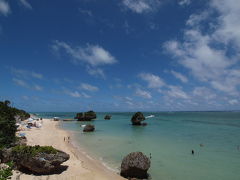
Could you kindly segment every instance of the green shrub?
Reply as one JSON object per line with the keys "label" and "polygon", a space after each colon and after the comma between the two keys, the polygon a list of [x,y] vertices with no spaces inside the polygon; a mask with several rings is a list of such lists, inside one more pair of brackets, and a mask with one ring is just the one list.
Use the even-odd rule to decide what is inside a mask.
{"label": "green shrub", "polygon": [[11,175],[12,177],[12,171],[14,163],[13,162],[10,162],[6,163],[9,167],[5,169],[0,170],[0,180],[7,180]]}
{"label": "green shrub", "polygon": [[10,107],[10,101],[7,100],[3,102],[0,101],[0,148],[4,147],[8,147],[15,142],[16,138],[15,135],[17,128],[15,124],[16,124],[16,121],[15,116],[19,116],[21,120],[27,119],[31,115],[23,110],[20,110],[16,108],[12,107]]}
{"label": "green shrub", "polygon": [[57,150],[51,146],[29,146],[23,145],[19,145],[14,147],[13,148],[12,150],[13,154],[14,154],[22,156],[30,156],[32,157],[40,153],[55,154],[57,153]]}

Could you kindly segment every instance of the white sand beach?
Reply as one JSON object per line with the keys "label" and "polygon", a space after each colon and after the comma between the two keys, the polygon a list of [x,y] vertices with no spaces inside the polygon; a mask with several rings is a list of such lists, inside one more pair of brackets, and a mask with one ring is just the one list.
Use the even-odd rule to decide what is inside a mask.
{"label": "white sand beach", "polygon": [[33,145],[52,146],[57,149],[64,151],[70,155],[70,159],[61,165],[69,166],[68,168],[60,174],[46,175],[39,176],[26,174],[18,171],[14,171],[12,178],[14,180],[80,180],[78,179],[85,180],[122,180],[124,179],[117,174],[104,167],[101,163],[96,160],[89,159],[84,153],[80,151],[73,147],[71,143],[64,141],[64,137],[70,136],[69,133],[59,128],[59,122],[48,119],[43,119],[43,124],[41,128],[32,128],[31,130],[23,131],[26,135],[27,139],[27,145]]}

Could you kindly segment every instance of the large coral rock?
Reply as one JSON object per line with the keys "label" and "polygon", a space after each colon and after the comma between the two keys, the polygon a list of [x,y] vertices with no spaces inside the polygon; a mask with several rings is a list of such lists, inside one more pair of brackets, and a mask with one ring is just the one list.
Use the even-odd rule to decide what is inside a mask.
{"label": "large coral rock", "polygon": [[106,120],[110,120],[112,116],[111,115],[107,115],[103,118]]}
{"label": "large coral rock", "polygon": [[85,126],[83,130],[85,132],[93,132],[95,130],[95,126],[93,125],[88,124],[88,125]]}
{"label": "large coral rock", "polygon": [[[18,169],[26,169],[34,173],[39,174],[50,174],[61,169],[61,164],[69,159],[70,157],[67,153],[57,150],[52,151],[52,152],[48,150],[46,151],[38,150],[42,147],[38,146],[33,146],[35,147],[27,146],[18,146],[18,148],[16,151],[16,147],[11,148],[3,150],[1,153],[1,158],[2,162],[14,161]],[[33,150],[34,147],[34,152]]]}
{"label": "large coral rock", "polygon": [[89,112],[77,113],[77,114],[75,118],[76,119],[79,121],[92,121],[90,120],[96,119],[96,113],[93,111],[87,111]]}
{"label": "large coral rock", "polygon": [[142,125],[142,121],[146,120],[145,119],[144,115],[142,114],[144,113],[138,112],[134,114],[131,119],[132,125]]}
{"label": "large coral rock", "polygon": [[147,172],[150,167],[150,159],[145,155],[141,152],[132,152],[125,157],[123,158],[121,166],[121,176],[128,178],[147,179],[149,176]]}

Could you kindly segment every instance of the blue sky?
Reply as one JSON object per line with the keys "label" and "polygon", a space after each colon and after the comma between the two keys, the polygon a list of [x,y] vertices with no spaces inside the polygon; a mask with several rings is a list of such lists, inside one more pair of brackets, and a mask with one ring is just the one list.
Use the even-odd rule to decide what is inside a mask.
{"label": "blue sky", "polygon": [[30,111],[82,111],[92,109],[96,111],[151,111],[240,110],[240,5],[239,0],[133,0],[46,0],[37,1],[29,0],[0,0],[0,100],[10,99],[15,106]]}

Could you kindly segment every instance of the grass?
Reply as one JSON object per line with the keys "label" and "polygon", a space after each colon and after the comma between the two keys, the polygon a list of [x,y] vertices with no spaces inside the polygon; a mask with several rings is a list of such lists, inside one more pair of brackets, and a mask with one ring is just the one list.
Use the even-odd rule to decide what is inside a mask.
{"label": "grass", "polygon": [[13,153],[19,154],[24,156],[25,155],[31,156],[32,157],[40,153],[55,154],[57,153],[57,150],[51,146],[32,146],[21,145],[13,147],[12,152],[13,150]]}

